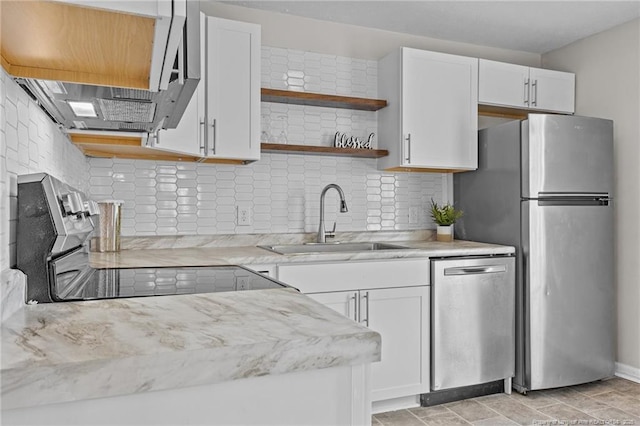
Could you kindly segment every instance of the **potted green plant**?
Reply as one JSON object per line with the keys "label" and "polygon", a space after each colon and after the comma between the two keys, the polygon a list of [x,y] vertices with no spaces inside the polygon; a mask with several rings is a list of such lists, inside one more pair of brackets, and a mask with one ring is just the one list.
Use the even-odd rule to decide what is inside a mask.
{"label": "potted green plant", "polygon": [[436,203],[432,198],[431,200],[431,215],[437,226],[436,240],[439,241],[448,242],[453,241],[453,224],[463,216],[463,211],[455,209],[453,205],[447,203],[441,206]]}

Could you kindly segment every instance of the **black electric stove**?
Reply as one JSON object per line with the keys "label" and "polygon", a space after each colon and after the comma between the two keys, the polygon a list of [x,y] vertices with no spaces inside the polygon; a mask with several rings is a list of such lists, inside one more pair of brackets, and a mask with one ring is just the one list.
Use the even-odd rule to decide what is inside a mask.
{"label": "black electric stove", "polygon": [[44,173],[19,176],[18,186],[17,266],[27,275],[27,300],[40,303],[150,296],[239,291],[290,287],[263,275],[239,266],[146,267],[142,268],[94,268],[90,266],[86,242],[94,228],[98,210],[96,205],[81,192]]}

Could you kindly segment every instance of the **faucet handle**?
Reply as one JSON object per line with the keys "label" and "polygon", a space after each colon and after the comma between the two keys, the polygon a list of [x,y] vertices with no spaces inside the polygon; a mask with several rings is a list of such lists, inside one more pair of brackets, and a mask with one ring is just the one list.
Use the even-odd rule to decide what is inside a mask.
{"label": "faucet handle", "polygon": [[335,238],[336,228],[336,226],[337,222],[334,222],[333,227],[331,231],[326,231],[325,233],[325,237],[328,238]]}

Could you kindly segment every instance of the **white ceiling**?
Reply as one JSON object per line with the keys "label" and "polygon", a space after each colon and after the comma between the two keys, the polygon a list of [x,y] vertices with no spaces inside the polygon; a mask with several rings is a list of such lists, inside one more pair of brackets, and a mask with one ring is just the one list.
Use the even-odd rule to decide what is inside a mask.
{"label": "white ceiling", "polygon": [[245,1],[231,0],[224,3],[311,18],[441,39],[542,54],[588,36],[640,17],[640,0],[616,1],[413,1],[334,1],[327,0],[267,1]]}

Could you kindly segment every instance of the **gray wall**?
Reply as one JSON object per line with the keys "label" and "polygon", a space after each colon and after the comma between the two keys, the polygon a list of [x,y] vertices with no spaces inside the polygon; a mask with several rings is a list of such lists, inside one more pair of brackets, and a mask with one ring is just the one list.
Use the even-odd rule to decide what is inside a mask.
{"label": "gray wall", "polygon": [[579,41],[543,55],[544,67],[576,72],[576,114],[608,118],[614,121],[615,200],[616,278],[618,313],[618,354],[619,370],[626,370],[640,380],[640,166],[640,19],[630,22]]}

